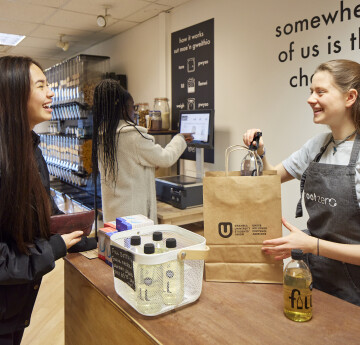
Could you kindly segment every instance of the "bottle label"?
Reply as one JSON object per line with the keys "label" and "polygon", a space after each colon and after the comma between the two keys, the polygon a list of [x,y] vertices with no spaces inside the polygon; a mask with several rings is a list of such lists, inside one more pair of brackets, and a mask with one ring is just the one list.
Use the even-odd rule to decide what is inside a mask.
{"label": "bottle label", "polygon": [[284,306],[286,310],[290,310],[299,312],[303,312],[310,313],[312,310],[312,293],[310,288],[306,289],[300,289],[287,286],[284,286]]}

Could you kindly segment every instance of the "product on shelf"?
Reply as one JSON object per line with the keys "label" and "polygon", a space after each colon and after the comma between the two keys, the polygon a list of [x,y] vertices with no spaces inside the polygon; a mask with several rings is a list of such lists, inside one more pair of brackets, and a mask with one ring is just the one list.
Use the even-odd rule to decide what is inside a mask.
{"label": "product on shelf", "polygon": [[138,125],[143,127],[147,127],[146,118],[147,115],[149,115],[149,104],[147,103],[140,103],[135,105],[135,109],[138,113],[139,118],[138,123]]}
{"label": "product on shelf", "polygon": [[86,55],[82,54],[64,61],[52,67],[45,70],[45,73],[50,85],[50,88],[54,90],[55,95],[53,99],[53,106],[68,105],[68,103],[77,103],[90,108],[93,104],[93,95],[96,84],[108,74],[109,70],[109,57],[104,56]]}
{"label": "product on shelf", "polygon": [[162,123],[161,112],[159,111],[154,110],[149,112],[149,122],[148,129],[156,131],[160,131],[162,128]]}
{"label": "product on shelf", "polygon": [[154,103],[154,110],[157,110],[161,112],[161,117],[162,121],[161,130],[169,130],[170,126],[170,110],[168,102],[168,98],[155,98]]}
{"label": "product on shelf", "polygon": [[95,85],[109,74],[109,57],[81,54],[59,63],[44,71],[54,95],[52,105],[53,112],[48,134],[41,134],[41,146],[50,174],[68,183],[80,186],[86,186],[92,172],[91,156],[92,148],[92,142],[90,138],[92,134],[92,119],[91,108],[93,104],[93,96]]}

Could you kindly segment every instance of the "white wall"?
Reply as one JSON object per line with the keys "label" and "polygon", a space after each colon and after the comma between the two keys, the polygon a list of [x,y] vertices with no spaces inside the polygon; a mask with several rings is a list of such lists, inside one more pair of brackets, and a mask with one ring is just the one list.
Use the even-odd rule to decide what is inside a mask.
{"label": "white wall", "polygon": [[[215,20],[215,165],[206,165],[209,170],[224,170],[224,151],[227,146],[242,143],[242,134],[248,128],[256,127],[262,129],[268,158],[272,163],[277,163],[299,148],[306,140],[327,128],[313,125],[311,108],[305,103],[309,93],[309,86],[292,88],[289,84],[291,76],[296,75],[301,67],[304,73],[311,75],[319,63],[335,58],[358,59],[360,37],[356,43],[356,49],[351,52],[349,39],[352,32],[358,36],[360,19],[354,17],[353,9],[360,3],[356,0],[344,0],[343,5],[352,9],[351,20],[345,19],[341,22],[339,13],[334,24],[325,25],[322,19],[318,28],[310,28],[304,31],[276,37],[275,27],[305,19],[310,21],[315,16],[327,15],[340,9],[340,0],[279,0],[275,1],[261,0],[251,2],[247,0],[193,0],[175,9],[169,14],[154,18],[114,38],[88,50],[83,53],[107,55],[111,57],[111,70],[128,75],[129,90],[136,102],[145,101],[152,105],[154,97],[164,96],[171,97],[171,66],[170,43],[171,33],[214,17]],[[302,228],[306,225],[306,218],[294,220],[295,209],[299,196],[299,181],[292,181],[282,186],[283,208],[283,215],[296,225]],[[318,44],[319,56],[305,59],[300,56],[301,48]],[[292,40],[294,49],[292,61],[278,62],[279,52],[287,50]],[[328,54],[328,41],[340,40],[343,50],[336,54]],[[162,58],[166,54],[166,67],[167,73],[165,82],[158,57]],[[231,169],[239,169],[241,156],[232,158]],[[165,86],[166,95],[158,94]]]}

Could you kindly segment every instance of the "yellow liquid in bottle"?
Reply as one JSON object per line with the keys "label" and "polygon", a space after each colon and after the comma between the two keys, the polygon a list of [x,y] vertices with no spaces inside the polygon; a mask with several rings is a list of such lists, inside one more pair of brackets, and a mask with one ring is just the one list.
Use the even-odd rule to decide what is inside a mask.
{"label": "yellow liquid in bottle", "polygon": [[169,305],[175,305],[179,304],[183,301],[184,295],[184,262],[182,261],[175,260],[173,261],[167,262],[163,264],[163,292],[162,296],[163,298],[164,304]]}
{"label": "yellow liquid in bottle", "polygon": [[284,277],[284,284],[283,288],[284,292],[284,314],[290,319],[294,321],[301,322],[309,321],[312,317],[312,280],[310,272],[302,269],[296,268],[292,269],[288,269]]}
{"label": "yellow liquid in bottle", "polygon": [[156,314],[162,309],[161,286],[161,265],[138,265],[137,269],[138,273],[138,285],[136,290],[137,298],[137,310],[146,315]]}

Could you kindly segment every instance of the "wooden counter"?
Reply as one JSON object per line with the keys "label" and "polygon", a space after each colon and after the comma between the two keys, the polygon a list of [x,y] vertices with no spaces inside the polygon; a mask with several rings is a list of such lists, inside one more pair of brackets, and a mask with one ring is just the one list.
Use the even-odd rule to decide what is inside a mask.
{"label": "wooden counter", "polygon": [[360,330],[358,323],[360,316],[360,308],[337,298],[316,290],[313,291],[314,314],[311,321],[304,323],[298,323],[288,320],[282,313],[282,285],[266,284],[216,283],[204,281],[202,293],[198,301],[181,309],[156,317],[145,317],[138,313],[117,295],[114,289],[112,269],[98,258],[90,260],[79,254],[69,254],[65,259],[65,344],[69,345],[162,344],[223,344],[270,345],[309,344],[346,345],[359,344]]}
{"label": "wooden counter", "polygon": [[189,208],[185,209],[179,209],[174,207],[169,204],[163,202],[157,201],[157,215],[159,224],[164,224],[181,225],[193,223],[203,221],[203,206]]}

